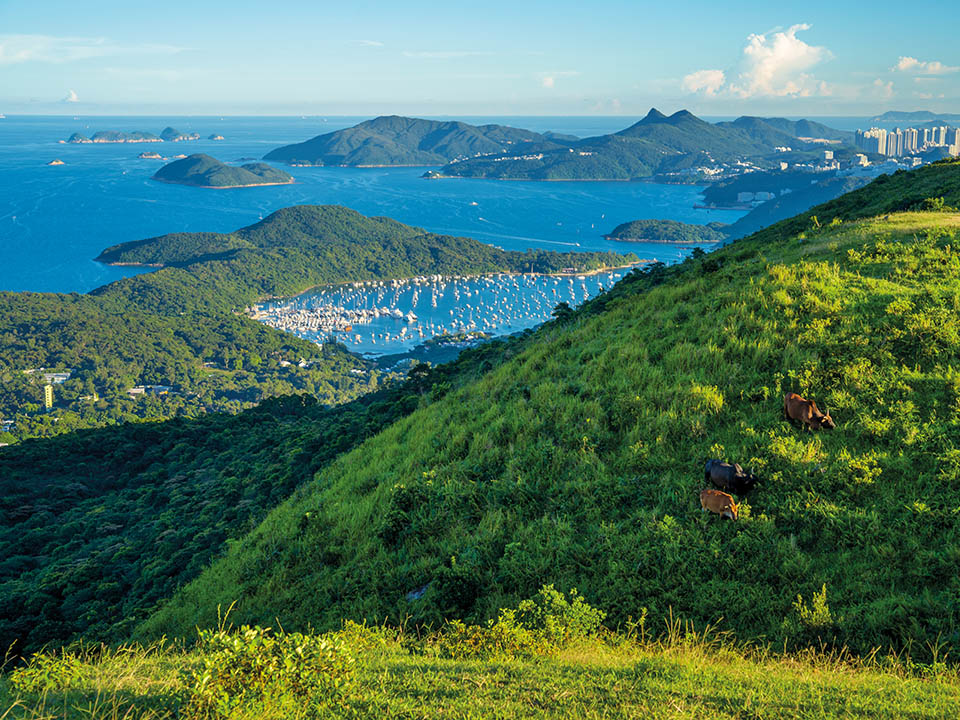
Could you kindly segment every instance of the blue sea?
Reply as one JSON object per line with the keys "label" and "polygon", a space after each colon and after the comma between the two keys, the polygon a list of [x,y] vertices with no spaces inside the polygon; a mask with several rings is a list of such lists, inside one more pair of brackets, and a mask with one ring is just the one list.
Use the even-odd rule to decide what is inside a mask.
{"label": "blue sea", "polygon": [[[249,224],[282,207],[298,204],[342,204],[368,215],[382,215],[435,232],[471,237],[506,249],[597,250],[633,251],[643,258],[674,261],[689,251],[670,246],[612,243],[601,236],[621,222],[644,218],[664,218],[689,222],[736,221],[743,212],[693,209],[701,191],[697,187],[617,182],[509,182],[490,180],[423,180],[423,168],[372,169],[289,168],[296,180],[294,185],[228,190],[210,190],[157,183],[149,179],[163,162],[136,158],[142,151],[155,151],[167,156],[205,152],[226,162],[259,158],[276,147],[356,124],[363,117],[82,117],[10,116],[0,122],[0,290],[63,292],[84,292],[140,270],[104,266],[91,260],[110,245],[177,231],[230,231]],[[461,118],[468,122],[494,122],[585,137],[617,131],[635,120],[621,117]],[[144,130],[158,134],[168,124],[184,132],[224,135],[225,140],[175,143],[81,145],[59,144],[74,132],[89,135],[98,130]],[[47,166],[53,159],[63,160],[64,166]]]}

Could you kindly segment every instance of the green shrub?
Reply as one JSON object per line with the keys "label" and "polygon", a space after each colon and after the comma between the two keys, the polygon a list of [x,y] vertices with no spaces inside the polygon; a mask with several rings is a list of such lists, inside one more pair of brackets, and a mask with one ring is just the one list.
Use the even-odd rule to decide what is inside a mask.
{"label": "green shrub", "polygon": [[32,656],[25,667],[17,668],[9,677],[10,685],[19,693],[34,694],[65,690],[75,687],[81,679],[83,664],[78,657],[65,653],[58,655],[51,653],[41,652]]}
{"label": "green shrub", "polygon": [[536,596],[520,603],[517,610],[517,619],[520,625],[529,630],[541,633],[547,640],[559,646],[565,645],[571,641],[585,638],[596,634],[605,618],[604,612],[589,605],[578,592],[576,588],[570,590],[568,599],[551,584],[543,586]]}
{"label": "green shrub", "polygon": [[810,604],[805,603],[802,596],[798,594],[793,604],[793,614],[784,622],[784,629],[787,636],[804,645],[810,645],[832,641],[837,624],[828,605],[826,583],[819,592],[814,593]]}
{"label": "green shrub", "polygon": [[347,709],[343,694],[354,671],[354,659],[344,645],[330,637],[296,633],[272,632],[270,628],[244,626],[237,632],[206,630],[200,632],[200,662],[189,677],[188,717],[205,718],[229,717],[234,713],[265,715],[290,713],[303,717],[321,717]]}

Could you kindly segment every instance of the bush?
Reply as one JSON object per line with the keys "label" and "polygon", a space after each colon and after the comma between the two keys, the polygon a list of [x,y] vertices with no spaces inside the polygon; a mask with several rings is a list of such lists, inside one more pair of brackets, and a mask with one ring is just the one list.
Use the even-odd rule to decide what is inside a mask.
{"label": "bush", "polygon": [[605,618],[604,612],[589,605],[578,592],[576,588],[570,590],[568,599],[552,585],[544,585],[535,597],[521,602],[517,610],[517,619],[522,627],[540,633],[549,641],[559,646],[565,645],[571,641],[585,638],[596,634]]}
{"label": "bush", "polygon": [[187,717],[210,718],[230,717],[235,712],[260,715],[285,714],[312,717],[326,716],[347,709],[342,693],[353,674],[354,659],[342,644],[329,637],[285,632],[273,633],[270,628],[244,626],[237,632],[207,630],[200,632],[200,664],[189,676],[190,694],[187,709]]}
{"label": "bush", "polygon": [[81,679],[83,664],[78,657],[64,653],[60,655],[44,652],[40,652],[31,657],[27,665],[12,672],[9,678],[10,685],[18,692],[28,694],[38,694],[69,689],[76,686]]}

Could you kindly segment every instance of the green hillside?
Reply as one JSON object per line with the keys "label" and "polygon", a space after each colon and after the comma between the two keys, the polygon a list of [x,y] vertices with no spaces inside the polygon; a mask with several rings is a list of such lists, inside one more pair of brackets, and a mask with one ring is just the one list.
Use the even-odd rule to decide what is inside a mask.
{"label": "green hillside", "polygon": [[371,166],[409,165],[416,166],[442,165],[456,158],[503,152],[513,144],[545,140],[545,137],[531,131],[497,125],[476,126],[461,122],[451,121],[444,122],[394,116],[386,116],[363,122],[353,127],[317,136],[307,141],[275,149],[266,155],[264,159],[298,165]]}
{"label": "green hillside", "polygon": [[[310,395],[290,395],[265,401],[257,407],[236,415],[216,414],[161,423],[129,423],[115,427],[83,431],[43,441],[30,440],[0,453],[0,643],[22,653],[83,638],[120,641],[181,585],[194,578],[231,541],[238,540],[330,460],[418,407],[427,391],[437,397],[477,376],[482,368],[515,351],[512,344],[496,342],[463,353],[456,363],[418,374],[413,382],[378,387],[376,372],[364,373],[369,392],[358,400],[333,407],[320,406]],[[323,356],[337,355],[337,348],[328,345]]]}
{"label": "green hillside", "polygon": [[[928,195],[955,206],[960,198],[960,164],[954,161],[883,179],[806,214],[678,266],[634,272],[607,294],[539,330],[519,354],[475,381],[418,410],[334,461],[142,626],[141,636],[185,635],[216,622],[216,607],[236,601],[233,620],[272,623],[278,617],[286,629],[336,627],[344,617],[434,623],[453,616],[482,621],[549,583],[578,588],[616,624],[647,610],[654,619],[672,614],[781,647],[824,641],[866,652],[875,647],[910,648],[917,657],[958,650],[960,531],[957,512],[960,333],[956,312],[960,267],[955,241],[960,215],[941,211],[908,211]],[[714,456],[743,463],[761,475],[761,485],[742,501],[737,524],[702,514],[697,500],[705,460]],[[782,396],[793,390],[828,406],[839,427],[831,433],[805,433],[782,420]]]}
{"label": "green hillside", "polygon": [[260,185],[288,184],[295,180],[287,173],[263,163],[251,163],[236,167],[227,165],[208,155],[202,154],[195,154],[166,164],[156,172],[152,179],[164,182],[200,187],[217,188],[246,187]]}

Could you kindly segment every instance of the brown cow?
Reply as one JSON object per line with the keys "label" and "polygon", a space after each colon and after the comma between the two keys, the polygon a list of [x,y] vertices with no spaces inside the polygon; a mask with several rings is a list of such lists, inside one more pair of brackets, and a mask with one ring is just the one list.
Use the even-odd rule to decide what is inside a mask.
{"label": "brown cow", "polygon": [[835,424],[827,409],[821,413],[814,401],[808,401],[796,393],[790,392],[784,396],[784,412],[787,419],[791,421],[798,421],[810,430],[829,429],[835,429]]}
{"label": "brown cow", "polygon": [[734,520],[738,520],[738,507],[731,495],[715,489],[703,489],[700,493],[701,506],[704,511],[709,511]]}

